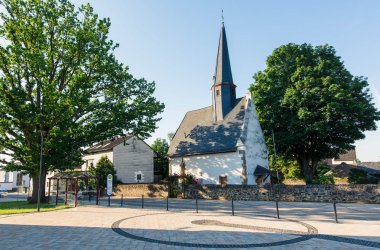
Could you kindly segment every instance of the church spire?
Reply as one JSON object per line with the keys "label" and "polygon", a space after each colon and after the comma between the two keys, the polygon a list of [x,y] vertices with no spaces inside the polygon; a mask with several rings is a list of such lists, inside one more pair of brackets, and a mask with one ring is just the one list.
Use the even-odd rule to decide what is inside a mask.
{"label": "church spire", "polygon": [[214,82],[212,87],[213,95],[213,104],[214,122],[219,121],[223,119],[232,109],[235,105],[236,99],[235,89],[236,87],[233,82],[232,74],[229,56],[226,34],[224,23],[223,12],[222,13],[222,25],[220,33],[216,65],[214,77]]}
{"label": "church spire", "polygon": [[232,73],[230,63],[228,48],[226,34],[224,23],[224,20],[222,23],[222,27],[220,33],[219,43],[217,57],[215,73],[215,84],[228,83],[233,83]]}

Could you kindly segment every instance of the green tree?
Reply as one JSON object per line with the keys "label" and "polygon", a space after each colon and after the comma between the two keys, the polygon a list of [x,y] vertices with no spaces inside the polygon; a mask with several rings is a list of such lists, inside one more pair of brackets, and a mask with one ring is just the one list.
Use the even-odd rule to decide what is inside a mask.
{"label": "green tree", "polygon": [[47,171],[71,168],[81,164],[81,149],[94,143],[121,134],[132,133],[144,139],[156,129],[157,115],[163,111],[164,105],[154,98],[155,84],[149,83],[143,79],[136,79],[128,72],[128,68],[115,59],[114,52],[118,45],[108,38],[110,23],[110,19],[99,19],[89,4],[77,8],[67,0],[28,1],[24,0],[0,0],[3,10],[0,14],[0,35],[3,41],[0,45],[0,145],[4,148],[0,153],[11,156],[11,161],[1,160],[2,165],[6,165],[7,169],[18,169],[30,174],[33,180],[32,202],[36,201],[38,196],[39,166],[41,143],[43,138],[42,193],[42,199],[44,199],[45,180]]}
{"label": "green tree", "polygon": [[158,138],[152,143],[152,148],[155,152],[159,154],[157,158],[155,156],[154,163],[155,172],[161,175],[165,178],[168,177],[169,173],[169,162],[166,156],[167,153],[169,148],[168,142],[164,139],[160,138]]}
{"label": "green tree", "polygon": [[325,163],[319,163],[317,166],[316,171],[315,178],[314,176],[313,183],[316,184],[333,184],[335,183],[333,174],[330,166]]}
{"label": "green tree", "polygon": [[107,175],[112,173],[113,177],[113,183],[115,184],[117,180],[116,171],[115,171],[113,163],[109,160],[107,156],[102,156],[95,167],[91,166],[89,170],[90,172],[99,178],[99,185],[100,189],[102,189],[106,188],[107,184]]}
{"label": "green tree", "polygon": [[[302,177],[299,165],[298,165],[297,161],[293,160],[290,160],[280,156],[277,156],[277,159],[275,160],[273,155],[270,155],[269,159],[270,161],[270,170],[274,172],[279,171],[279,175],[280,181],[283,179],[301,179]],[[274,175],[275,179],[277,179],[277,175]]]}
{"label": "green tree", "polygon": [[267,68],[254,75],[255,84],[249,87],[253,94],[259,118],[269,147],[273,152],[272,137],[272,129],[275,135],[275,141],[277,153],[291,159],[297,160],[306,182],[311,183],[315,174],[317,163],[326,158],[335,157],[340,153],[353,148],[353,144],[356,140],[365,138],[363,131],[376,129],[375,121],[380,120],[380,112],[376,110],[372,102],[372,98],[369,92],[367,80],[363,77],[353,77],[345,67],[342,60],[337,56],[333,47],[327,45],[314,47],[308,44],[297,45],[289,44],[278,47],[266,60]]}
{"label": "green tree", "polygon": [[152,144],[152,149],[156,152],[163,156],[165,156],[167,153],[169,148],[169,144],[168,143],[165,139],[159,138],[157,138]]}

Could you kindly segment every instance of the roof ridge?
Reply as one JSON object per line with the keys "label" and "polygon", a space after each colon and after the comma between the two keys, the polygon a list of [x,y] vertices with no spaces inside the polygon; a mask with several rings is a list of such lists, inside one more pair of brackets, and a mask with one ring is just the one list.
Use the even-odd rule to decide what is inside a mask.
{"label": "roof ridge", "polygon": [[212,105],[207,106],[205,107],[192,110],[186,112],[186,114],[191,112],[200,110],[212,107]]}

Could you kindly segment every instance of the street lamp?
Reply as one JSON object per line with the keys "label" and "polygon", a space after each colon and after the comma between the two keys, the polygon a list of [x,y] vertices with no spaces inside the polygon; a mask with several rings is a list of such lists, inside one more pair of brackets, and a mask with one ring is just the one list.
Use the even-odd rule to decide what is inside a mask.
{"label": "street lamp", "polygon": [[[42,177],[42,173],[43,155],[43,132],[44,131],[40,130],[41,141],[40,148],[41,148],[40,155],[40,160],[39,177],[38,191],[37,208],[37,212],[40,212],[41,193],[41,187]],[[58,190],[57,191],[58,193]]]}

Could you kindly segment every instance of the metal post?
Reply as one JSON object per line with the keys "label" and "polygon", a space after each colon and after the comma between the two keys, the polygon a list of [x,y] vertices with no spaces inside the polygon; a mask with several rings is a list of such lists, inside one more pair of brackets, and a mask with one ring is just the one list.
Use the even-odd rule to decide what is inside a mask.
{"label": "metal post", "polygon": [[40,212],[41,193],[41,189],[42,175],[43,155],[43,132],[42,130],[40,131],[41,135],[41,142],[40,149],[41,147],[40,154],[40,161],[39,176],[38,191],[37,208],[37,212]]}
{"label": "metal post", "polygon": [[50,204],[50,195],[51,183],[51,179],[49,179],[49,183],[48,192],[48,204]]}
{"label": "metal post", "polygon": [[232,198],[232,216],[234,216],[234,198]]}
{"label": "metal post", "polygon": [[170,210],[169,209],[169,197],[167,197],[166,202],[166,211]]}
{"label": "metal post", "polygon": [[277,219],[280,219],[279,214],[279,209],[278,202],[276,199],[276,205],[277,215]]}
{"label": "metal post", "polygon": [[75,207],[77,207],[78,197],[78,178],[76,178],[75,189]]}
{"label": "metal post", "polygon": [[196,213],[198,213],[198,195],[196,195]]}
{"label": "metal post", "polygon": [[123,205],[123,194],[121,194],[121,208]]}
{"label": "metal post", "polygon": [[56,203],[55,201],[57,207],[58,204],[58,200],[59,190],[59,179],[57,179],[56,195]]}
{"label": "metal post", "polygon": [[142,208],[144,208],[144,195],[142,195]]}
{"label": "metal post", "polygon": [[110,207],[110,195],[108,195],[108,207]]}
{"label": "metal post", "polygon": [[100,191],[101,190],[97,190],[97,204],[95,205],[100,205],[101,200]]}
{"label": "metal post", "polygon": [[99,192],[100,194],[99,185],[99,180],[100,179],[96,178],[96,205],[99,205],[99,194],[100,196]]}
{"label": "metal post", "polygon": [[66,178],[65,181],[66,181],[65,190],[65,205],[67,205],[67,200],[68,186],[68,178]]}
{"label": "metal post", "polygon": [[336,203],[337,202],[333,201],[333,206],[334,210],[335,218],[336,223],[338,223],[337,211],[336,207]]}

